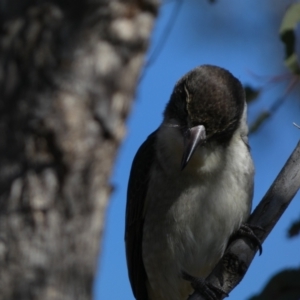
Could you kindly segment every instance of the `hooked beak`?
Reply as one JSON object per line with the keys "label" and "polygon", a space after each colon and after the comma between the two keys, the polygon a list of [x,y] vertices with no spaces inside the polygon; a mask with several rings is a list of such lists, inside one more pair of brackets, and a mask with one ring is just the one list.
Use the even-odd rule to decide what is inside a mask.
{"label": "hooked beak", "polygon": [[181,163],[181,171],[185,168],[196,149],[198,145],[202,145],[206,138],[206,133],[205,128],[203,125],[199,125],[188,129],[184,132],[184,150]]}

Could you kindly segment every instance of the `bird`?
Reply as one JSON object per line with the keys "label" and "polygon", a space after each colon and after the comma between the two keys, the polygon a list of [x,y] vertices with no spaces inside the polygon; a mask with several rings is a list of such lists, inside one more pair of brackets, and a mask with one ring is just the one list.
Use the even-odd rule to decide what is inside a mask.
{"label": "bird", "polygon": [[128,182],[125,229],[125,243],[128,273],[134,297],[138,300],[186,300],[193,291],[191,283],[186,280],[182,274],[188,274],[194,277],[205,279],[210,273],[223,254],[230,238],[247,219],[251,211],[254,181],[254,167],[248,142],[247,109],[244,90],[240,81],[224,68],[212,65],[202,65],[195,68],[182,77],[176,84],[164,111],[162,123],[145,141],[138,150],[133,161]]}

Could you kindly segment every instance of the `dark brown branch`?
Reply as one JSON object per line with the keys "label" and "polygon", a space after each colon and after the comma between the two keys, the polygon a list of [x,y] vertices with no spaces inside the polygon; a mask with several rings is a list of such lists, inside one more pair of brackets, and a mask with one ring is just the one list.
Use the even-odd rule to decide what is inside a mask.
{"label": "dark brown branch", "polygon": [[[256,230],[257,237],[263,242],[267,237],[297,192],[300,187],[300,141],[297,146],[279,174],[266,194],[249,218],[248,224],[261,227],[264,230]],[[242,238],[232,242],[228,248],[224,255],[211,274],[207,277],[207,281],[215,286],[223,289],[226,293],[230,293],[235,286],[241,281],[249,267],[257,251],[257,247],[253,245],[251,241],[246,238]],[[195,291],[187,300],[205,300],[205,298]],[[225,295],[219,298],[224,299]]]}

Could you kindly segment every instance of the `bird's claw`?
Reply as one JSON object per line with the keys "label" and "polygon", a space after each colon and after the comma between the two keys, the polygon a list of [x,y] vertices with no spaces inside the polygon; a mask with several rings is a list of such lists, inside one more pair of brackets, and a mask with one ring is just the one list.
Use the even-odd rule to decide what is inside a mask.
{"label": "bird's claw", "polygon": [[258,248],[260,256],[262,253],[262,245],[260,240],[254,232],[253,230],[258,230],[265,231],[262,227],[249,224],[245,223],[246,224],[242,224],[238,231],[235,233],[233,237],[246,237],[250,239]]}
{"label": "bird's claw", "polygon": [[194,290],[205,297],[208,300],[218,300],[220,295],[225,295],[226,297],[230,296],[222,289],[216,287],[202,278],[198,278],[191,275],[183,271],[182,272],[182,278],[185,280],[190,282]]}

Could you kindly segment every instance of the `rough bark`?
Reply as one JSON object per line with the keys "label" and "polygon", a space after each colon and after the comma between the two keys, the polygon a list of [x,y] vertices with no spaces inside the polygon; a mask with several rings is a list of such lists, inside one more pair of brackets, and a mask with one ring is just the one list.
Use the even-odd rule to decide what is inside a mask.
{"label": "rough bark", "polygon": [[111,190],[109,179],[117,149],[125,133],[124,123],[129,111],[139,73],[141,68],[158,5],[157,0],[141,0],[123,1],[119,0],[61,1],[0,0],[0,195],[0,299],[31,299],[90,299],[101,235],[103,228],[105,210]]}

